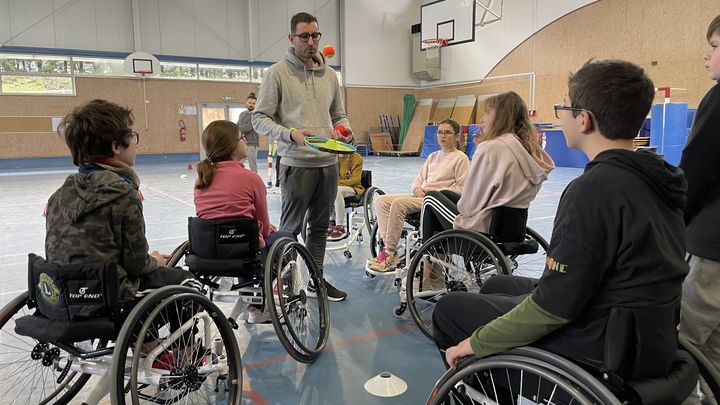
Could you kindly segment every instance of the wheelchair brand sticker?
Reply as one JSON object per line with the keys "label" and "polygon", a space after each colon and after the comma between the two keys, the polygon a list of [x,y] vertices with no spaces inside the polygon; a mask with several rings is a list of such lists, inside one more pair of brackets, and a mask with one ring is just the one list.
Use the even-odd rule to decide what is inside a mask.
{"label": "wheelchair brand sticker", "polygon": [[54,283],[53,279],[45,273],[41,273],[39,277],[39,282],[37,287],[39,288],[42,296],[45,300],[53,304],[57,304],[59,302],[59,298],[60,292],[58,288]]}
{"label": "wheelchair brand sticker", "polygon": [[233,226],[220,226],[218,230],[218,242],[223,244],[228,243],[237,243],[245,241],[247,234],[240,231],[237,227]]}
{"label": "wheelchair brand sticker", "polygon": [[101,303],[103,302],[103,296],[101,292],[93,291],[90,287],[86,286],[80,286],[75,293],[74,291],[69,292],[69,303],[74,304]]}

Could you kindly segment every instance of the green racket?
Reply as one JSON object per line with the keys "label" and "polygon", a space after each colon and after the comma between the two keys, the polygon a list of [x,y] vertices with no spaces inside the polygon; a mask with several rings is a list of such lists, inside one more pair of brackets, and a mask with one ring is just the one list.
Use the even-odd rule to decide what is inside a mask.
{"label": "green racket", "polygon": [[357,151],[355,146],[337,140],[319,136],[314,136],[306,136],[304,141],[305,145],[318,150],[336,154],[351,154]]}

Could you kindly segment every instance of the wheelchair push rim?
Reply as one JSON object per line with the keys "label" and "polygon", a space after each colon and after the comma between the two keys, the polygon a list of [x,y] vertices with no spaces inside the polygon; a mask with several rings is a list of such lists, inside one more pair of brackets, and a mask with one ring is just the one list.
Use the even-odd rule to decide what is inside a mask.
{"label": "wheelchair push rim", "polygon": [[154,403],[169,404],[177,402],[186,403],[215,403],[240,404],[242,392],[242,373],[239,350],[233,330],[221,310],[205,296],[192,289],[176,286],[168,286],[155,291],[143,299],[133,310],[123,325],[112,358],[127,360],[112,362],[113,381],[111,387],[113,403],[122,404],[127,402],[134,404]]}
{"label": "wheelchair push rim", "polygon": [[[273,326],[281,343],[291,357],[300,362],[307,363],[313,362],[325,348],[329,335],[329,307],[327,293],[318,266],[305,246],[289,238],[281,238],[272,245],[266,260],[266,270],[264,288],[267,309],[270,313]],[[311,291],[307,284],[312,280],[315,292]]]}
{"label": "wheelchair push rim", "polygon": [[369,235],[374,227],[372,226],[376,224],[376,215],[374,209],[374,200],[377,195],[384,195],[385,192],[376,187],[371,187],[365,191],[365,195],[363,199],[364,219],[365,224],[365,228]]}
{"label": "wheelchair push rim", "polygon": [[[72,371],[62,377],[63,370],[58,367],[60,359],[68,359],[68,353],[54,345],[26,336],[22,336],[15,333],[15,319],[34,313],[28,305],[29,301],[29,293],[25,291],[13,299],[0,310],[0,362],[2,366],[0,370],[0,376],[6,388],[5,392],[0,393],[0,403],[44,403],[67,404],[80,392],[89,379],[90,375]],[[95,340],[92,344],[96,348],[106,347],[106,341]],[[23,394],[29,395],[26,399],[22,399]]]}
{"label": "wheelchair push rim", "polygon": [[505,257],[498,247],[488,238],[480,234],[463,230],[449,230],[438,233],[428,240],[413,256],[405,282],[406,302],[412,316],[421,332],[429,338],[433,339],[432,322],[432,313],[437,302],[447,293],[455,291],[477,293],[485,279],[498,274],[510,274]]}

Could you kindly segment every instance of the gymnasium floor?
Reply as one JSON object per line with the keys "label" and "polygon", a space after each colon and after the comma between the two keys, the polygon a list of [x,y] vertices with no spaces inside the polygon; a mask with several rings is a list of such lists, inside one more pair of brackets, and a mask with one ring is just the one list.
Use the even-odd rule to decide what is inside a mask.
{"label": "gymnasium floor", "polygon": [[[352,247],[353,259],[347,260],[340,251],[328,252],[325,261],[327,278],[337,287],[347,292],[349,296],[345,302],[331,303],[331,328],[329,346],[313,365],[303,365],[289,358],[277,339],[271,325],[242,325],[237,333],[241,348],[245,379],[243,403],[266,404],[423,404],[444,369],[435,347],[417,330],[408,312],[402,320],[394,317],[392,312],[398,301],[398,294],[391,277],[368,279],[364,274],[363,265],[370,254],[367,234],[365,241]],[[26,288],[27,252],[44,253],[45,221],[41,214],[47,199],[73,169],[19,170],[0,169],[0,271],[3,275],[0,285],[0,305],[6,303]],[[193,197],[194,172],[186,170],[187,163],[141,164],[135,166],[141,178],[148,238],[151,248],[167,253],[187,238],[187,216],[194,216]],[[581,174],[581,169],[559,168],[552,172],[530,209],[528,225],[549,240],[553,220],[561,192],[571,180]],[[423,162],[422,158],[366,157],[364,168],[373,171],[374,185],[389,193],[407,193],[410,185]],[[363,388],[365,381],[384,371],[389,371],[408,382],[408,390],[399,397],[381,398],[370,395]],[[271,193],[268,197],[271,220],[277,224],[280,216],[280,195]],[[0,392],[7,390],[0,380]]]}

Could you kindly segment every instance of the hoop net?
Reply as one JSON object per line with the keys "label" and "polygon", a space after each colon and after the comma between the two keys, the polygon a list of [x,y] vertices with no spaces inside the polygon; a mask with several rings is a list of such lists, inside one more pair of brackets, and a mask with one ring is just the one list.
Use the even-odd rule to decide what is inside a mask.
{"label": "hoop net", "polygon": [[433,38],[431,39],[423,40],[422,43],[425,44],[425,49],[427,53],[425,58],[430,59],[439,58],[440,52],[440,48],[448,45],[448,41],[443,38]]}

